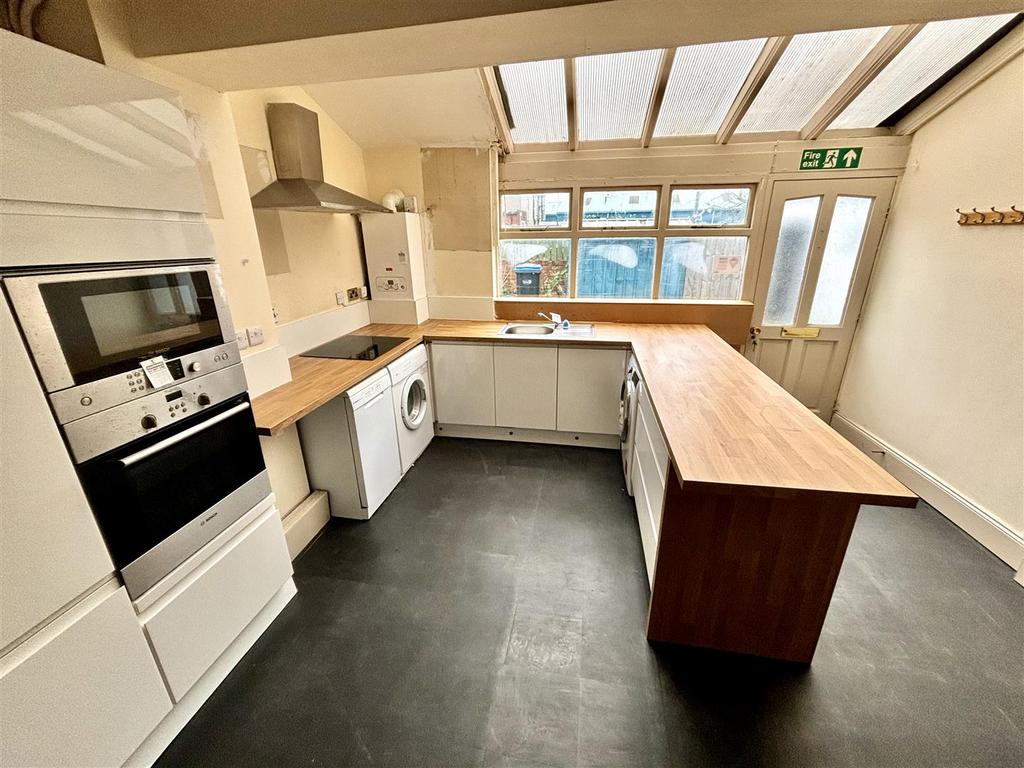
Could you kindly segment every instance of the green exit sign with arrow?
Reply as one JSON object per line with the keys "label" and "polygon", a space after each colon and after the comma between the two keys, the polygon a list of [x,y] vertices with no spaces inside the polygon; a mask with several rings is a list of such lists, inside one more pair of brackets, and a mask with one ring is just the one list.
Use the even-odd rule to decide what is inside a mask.
{"label": "green exit sign with arrow", "polygon": [[858,167],[862,155],[863,147],[847,147],[843,148],[803,149],[800,165],[800,170],[854,169]]}

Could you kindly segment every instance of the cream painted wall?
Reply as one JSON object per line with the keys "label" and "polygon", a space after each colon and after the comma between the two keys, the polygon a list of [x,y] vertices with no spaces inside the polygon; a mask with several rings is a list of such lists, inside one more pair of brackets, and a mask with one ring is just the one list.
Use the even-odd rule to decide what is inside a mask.
{"label": "cream painted wall", "polygon": [[495,238],[494,231],[497,172],[496,151],[480,149],[425,148],[422,153],[424,201],[428,222],[427,274],[431,316],[489,319],[493,317],[493,273]]}
{"label": "cream painted wall", "polygon": [[[269,266],[267,280],[278,322],[289,322],[336,307],[336,292],[363,285],[363,268],[356,216],[297,212],[268,212],[257,219],[260,238]],[[269,131],[266,118],[266,104],[276,102],[293,102],[318,113],[325,181],[362,196],[367,195],[367,182],[362,150],[320,107],[304,89],[298,86],[231,93],[228,97],[234,117],[238,145],[265,152],[270,168],[273,164]]]}
{"label": "cream painted wall", "polygon": [[419,145],[397,145],[393,146],[363,148],[363,155],[366,173],[367,198],[380,202],[384,194],[396,188],[400,189],[407,195],[416,196],[421,207],[424,201],[423,176]]}
{"label": "cream painted wall", "polygon": [[914,136],[906,172],[898,191],[839,398],[838,415],[873,434],[1018,535],[1024,537],[1024,283],[1024,227],[959,227],[954,208],[1020,205],[1024,195],[1024,137],[1022,133],[1024,64],[1019,56],[926,125]]}

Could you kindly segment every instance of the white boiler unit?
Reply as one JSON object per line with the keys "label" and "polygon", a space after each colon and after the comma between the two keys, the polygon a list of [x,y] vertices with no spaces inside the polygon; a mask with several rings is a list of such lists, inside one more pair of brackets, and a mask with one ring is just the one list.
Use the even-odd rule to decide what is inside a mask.
{"label": "white boiler unit", "polygon": [[413,213],[374,213],[359,215],[362,232],[371,292],[370,316],[371,322],[416,324],[428,319],[427,306],[423,238],[420,215]]}

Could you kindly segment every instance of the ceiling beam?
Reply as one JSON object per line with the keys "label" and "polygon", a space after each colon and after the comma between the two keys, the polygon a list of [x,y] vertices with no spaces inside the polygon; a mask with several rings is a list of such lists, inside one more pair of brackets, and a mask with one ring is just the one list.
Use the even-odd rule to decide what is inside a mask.
{"label": "ceiling beam", "polygon": [[676,51],[675,47],[663,50],[658,72],[646,114],[642,138],[642,147],[646,148],[650,146],[669,80]]}
{"label": "ceiling beam", "polygon": [[497,130],[498,138],[503,154],[510,154],[514,148],[509,121],[505,105],[497,79],[494,67],[481,67],[478,71]]}
{"label": "ceiling beam", "polygon": [[576,151],[578,143],[578,137],[576,107],[576,97],[574,63],[574,58],[565,58],[564,63],[564,72],[566,99],[566,109],[568,133],[568,142],[570,151]]}
{"label": "ceiling beam", "polygon": [[906,46],[926,26],[921,23],[891,27],[864,57],[847,77],[810,118],[800,131],[801,140],[815,140],[860,94],[871,82]]}
{"label": "ceiling beam", "polygon": [[715,138],[716,143],[725,144],[730,140],[747,111],[791,41],[791,36],[769,37],[733,102]]}

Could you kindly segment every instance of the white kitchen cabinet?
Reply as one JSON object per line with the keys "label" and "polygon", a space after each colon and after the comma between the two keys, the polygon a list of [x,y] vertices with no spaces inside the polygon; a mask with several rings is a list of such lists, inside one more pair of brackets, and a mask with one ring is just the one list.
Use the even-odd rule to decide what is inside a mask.
{"label": "white kitchen cabinet", "polygon": [[557,430],[562,431],[602,434],[615,434],[619,433],[618,418],[619,399],[626,361],[626,351],[618,349],[589,349],[573,347],[559,347],[558,353],[557,410]]}
{"label": "white kitchen cabinet", "polygon": [[112,574],[115,570],[18,331],[6,300],[0,296],[0,361],[3,371],[0,401],[0,593],[0,647],[4,647]]}
{"label": "white kitchen cabinet", "polygon": [[121,766],[171,709],[171,701],[124,588],[109,583],[0,659],[0,766]]}
{"label": "white kitchen cabinet", "polygon": [[[0,58],[4,63],[4,79],[0,94],[0,187],[5,204],[0,213],[0,266],[22,266],[146,260],[215,257],[213,241],[202,214],[207,208],[192,128],[175,91],[17,34],[0,33]],[[207,191],[217,195],[207,166]]]}
{"label": "white kitchen cabinet", "polygon": [[554,346],[526,346],[518,345],[494,345],[494,361],[496,422],[498,426],[552,430],[556,429],[556,415],[558,360],[558,349]]}
{"label": "white kitchen cabinet", "polygon": [[446,424],[496,426],[494,350],[493,345],[487,344],[448,342],[432,342],[431,347],[432,381],[435,401],[435,417],[439,423]]}
{"label": "white kitchen cabinet", "polygon": [[158,661],[174,699],[178,702],[279,590],[291,576],[292,568],[276,507],[271,506],[264,513],[140,615]]}
{"label": "white kitchen cabinet", "polygon": [[631,469],[637,516],[649,583],[653,586],[656,557],[668,475],[669,454],[645,388],[641,388],[635,426],[634,460]]}

